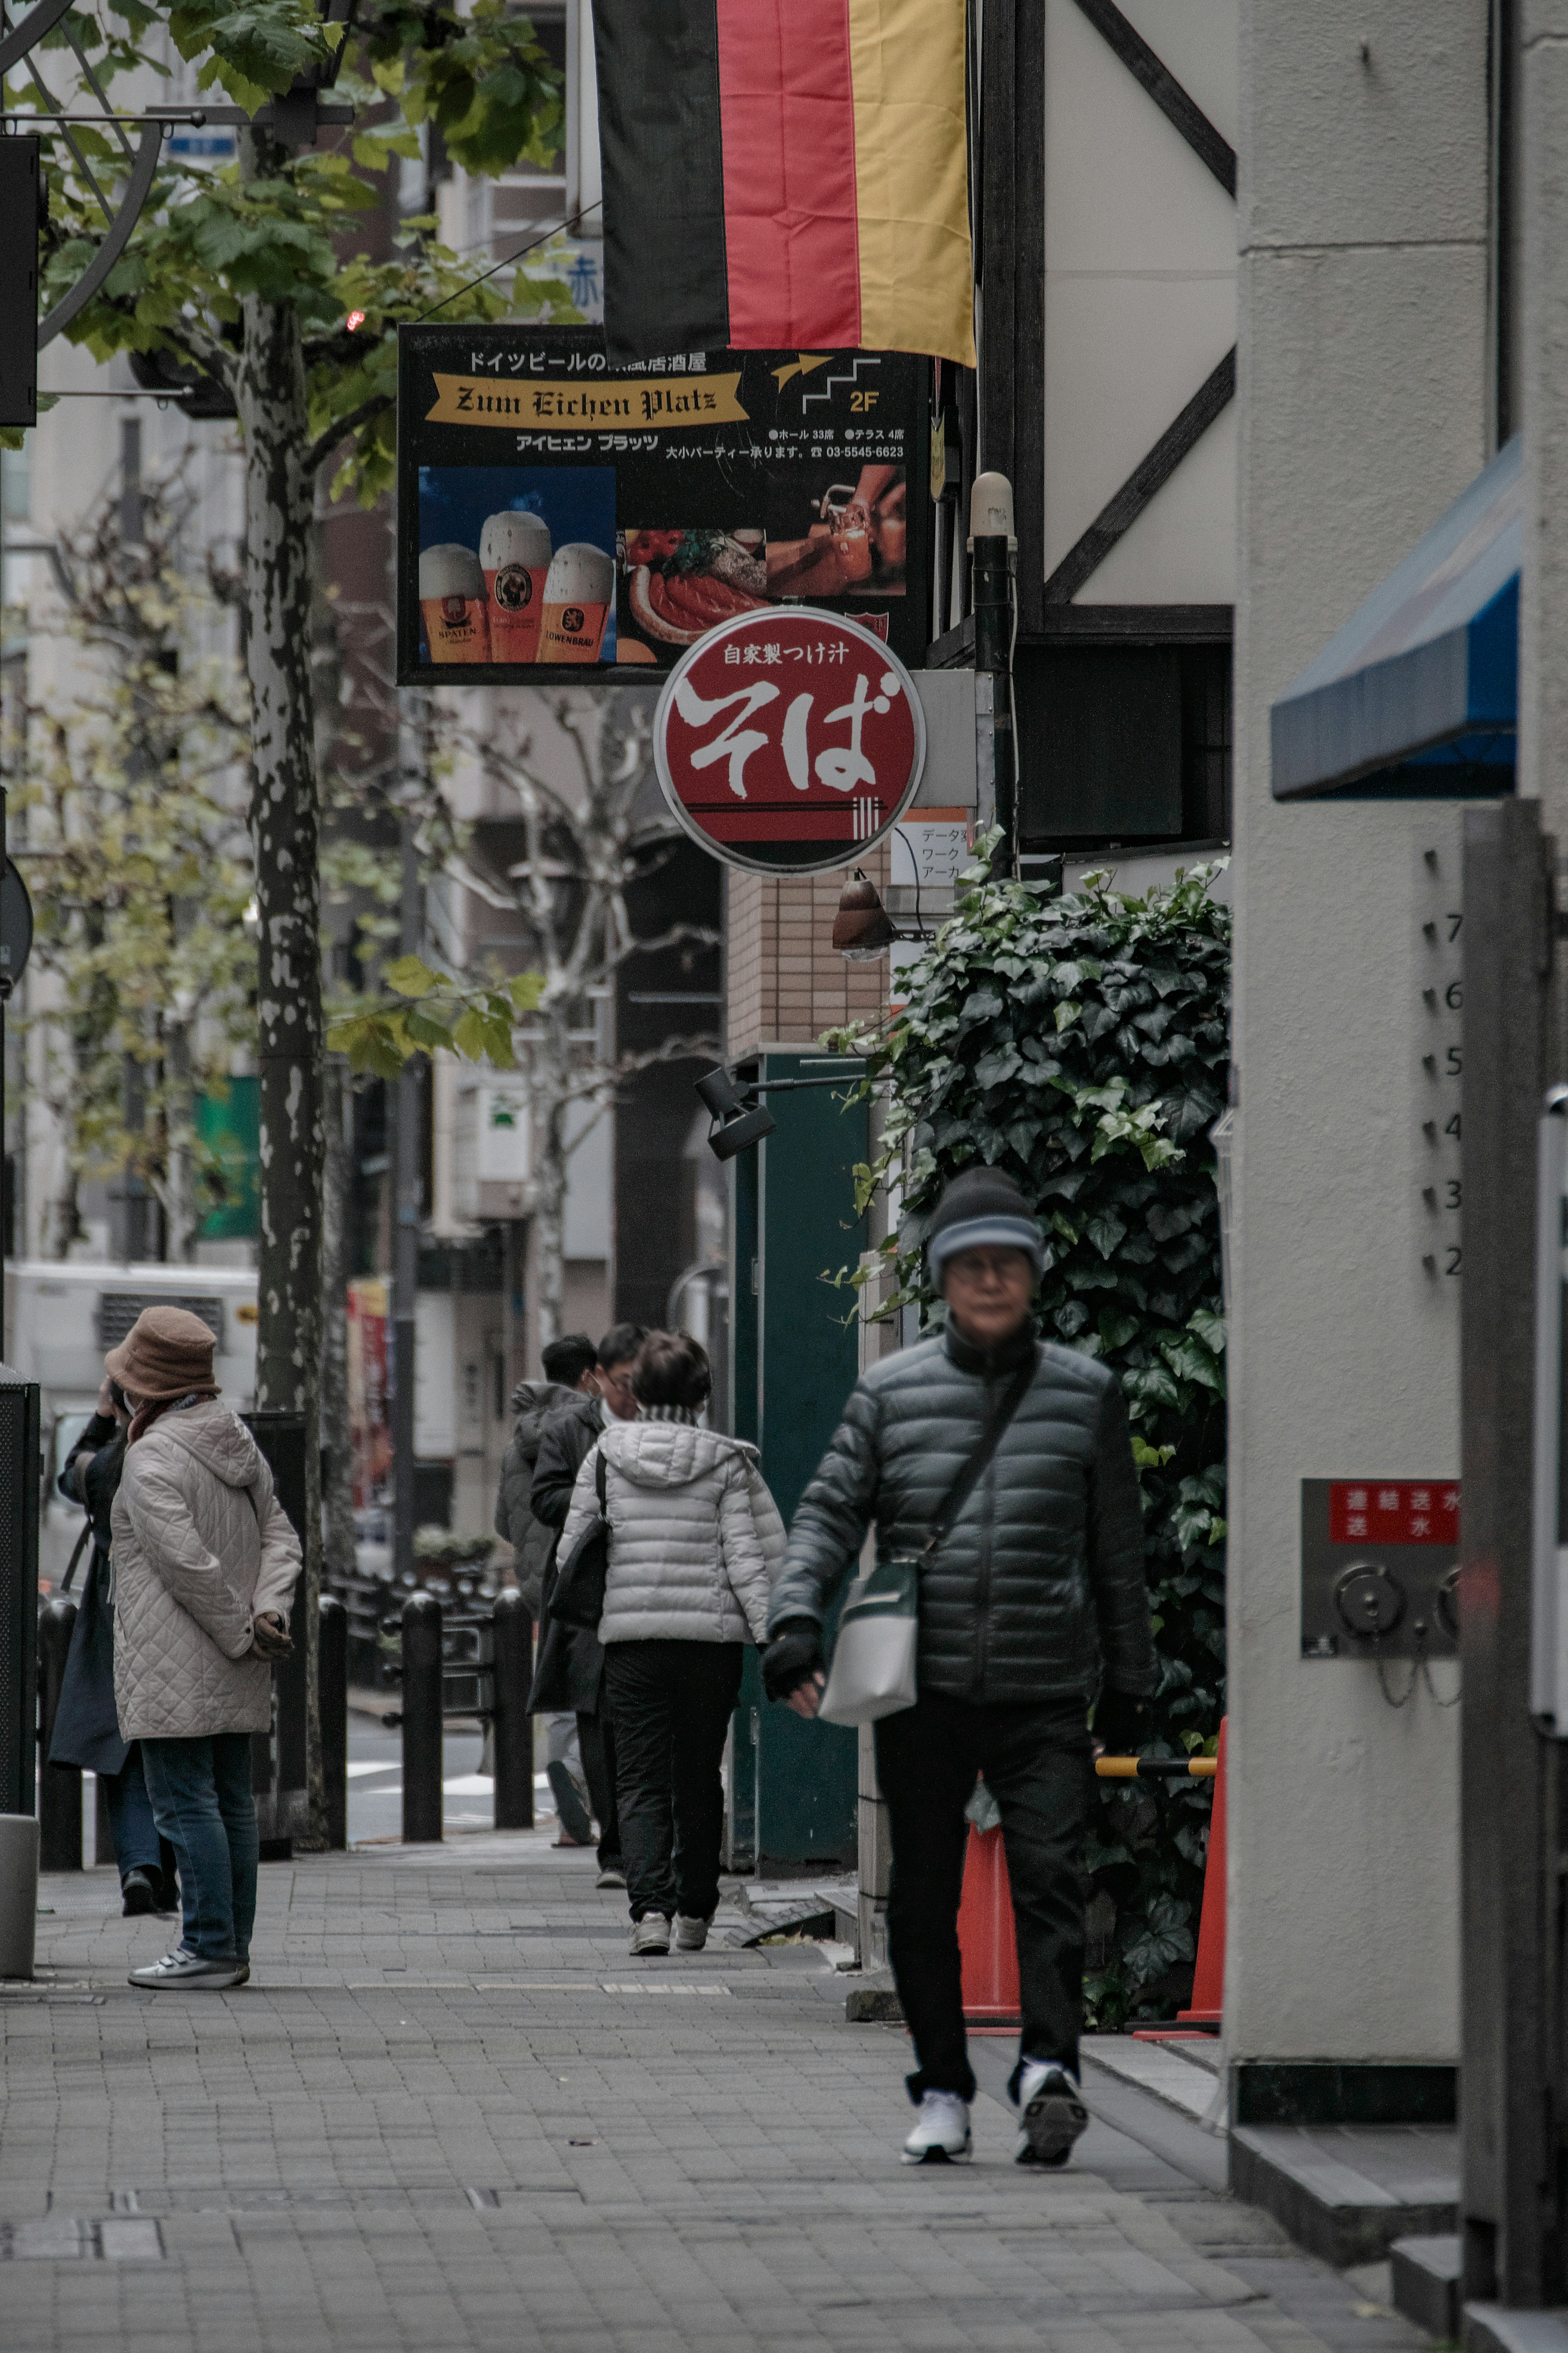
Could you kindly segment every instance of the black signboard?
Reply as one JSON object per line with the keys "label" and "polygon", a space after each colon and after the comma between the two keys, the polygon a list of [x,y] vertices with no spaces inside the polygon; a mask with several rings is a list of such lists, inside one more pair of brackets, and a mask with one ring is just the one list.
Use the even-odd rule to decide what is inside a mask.
{"label": "black signboard", "polygon": [[928,362],[900,353],[694,352],[610,371],[599,328],[405,327],[399,337],[399,682],[550,684],[662,676],[710,628],[746,612],[805,604],[843,613],[869,628],[913,668],[923,664],[929,633]]}

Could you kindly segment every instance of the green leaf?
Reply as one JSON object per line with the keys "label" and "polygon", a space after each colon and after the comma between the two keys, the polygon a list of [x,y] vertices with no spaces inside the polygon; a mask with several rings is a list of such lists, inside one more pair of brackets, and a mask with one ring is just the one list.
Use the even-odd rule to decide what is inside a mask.
{"label": "green leaf", "polygon": [[1070,1001],[1064,1001],[1057,1006],[1054,1018],[1054,1026],[1058,1034],[1066,1030],[1078,1017],[1081,1009],[1079,1004]]}
{"label": "green leaf", "polygon": [[478,1061],[484,1059],[487,1051],[485,1021],[477,1011],[470,1008],[465,1010],[454,1027],[451,1039],[455,1050],[470,1060]]}
{"label": "green leaf", "polygon": [[388,986],[400,995],[411,998],[422,996],[433,990],[437,985],[437,976],[416,955],[406,955],[386,967],[384,976]]}

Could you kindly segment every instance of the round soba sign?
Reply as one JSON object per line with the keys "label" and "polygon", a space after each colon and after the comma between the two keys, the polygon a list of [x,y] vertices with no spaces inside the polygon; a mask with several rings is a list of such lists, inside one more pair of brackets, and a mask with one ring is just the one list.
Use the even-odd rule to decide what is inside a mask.
{"label": "round soba sign", "polygon": [[839,615],[801,606],[741,615],[712,628],[684,654],[663,688],[654,722],[657,772],[672,813],[699,845],[729,865],[773,875],[809,873],[849,866],[891,829],[918,788],[925,754],[925,725],[919,697],[904,665],[868,628]]}

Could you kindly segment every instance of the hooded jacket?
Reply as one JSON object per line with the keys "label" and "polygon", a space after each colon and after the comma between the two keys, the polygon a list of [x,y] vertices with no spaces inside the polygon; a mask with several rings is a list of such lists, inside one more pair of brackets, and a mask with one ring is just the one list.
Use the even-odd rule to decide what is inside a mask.
{"label": "hooded jacket", "polygon": [[495,1514],[496,1533],[513,1548],[514,1573],[532,1620],[540,1618],[542,1579],[555,1534],[537,1518],[531,1508],[530,1495],[545,1424],[574,1402],[578,1393],[558,1383],[521,1381],[515,1387],[511,1398],[515,1425],[501,1464]]}
{"label": "hooded jacket", "polygon": [[598,1636],[600,1643],[655,1639],[734,1642],[763,1640],[771,1581],[784,1557],[783,1521],[757,1466],[756,1448],[696,1424],[673,1409],[644,1409],[636,1422],[612,1421],[580,1469],[562,1540],[563,1559],[597,1513],[596,1464],[601,1453],[605,1461],[605,1508],[611,1529],[605,1608]]}
{"label": "hooded jacket", "polygon": [[1022,1705],[1093,1697],[1100,1680],[1133,1695],[1151,1694],[1156,1682],[1138,1486],[1121,1387],[1111,1370],[1082,1352],[1037,1341],[1032,1325],[990,1354],[968,1344],[950,1322],[943,1335],[889,1356],[866,1374],[849,1398],[840,1427],[794,1514],[784,1568],[773,1592],[773,1630],[794,1620],[822,1621],[874,1522],[879,1560],[919,1553],[942,1504],[1020,1369],[1033,1358],[1032,1378],[988,1465],[944,1539],[919,1571],[918,1688],[980,1704]]}
{"label": "hooded jacket", "polygon": [[164,1412],[128,1450],[112,1510],[115,1629],[114,1664],[117,1712],[123,1738],[184,1737],[268,1730],[271,1720],[271,1666],[251,1653],[254,1618],[276,1610],[287,1623],[301,1561],[300,1541],[275,1495],[271,1472],[249,1431],[221,1401],[207,1399]]}

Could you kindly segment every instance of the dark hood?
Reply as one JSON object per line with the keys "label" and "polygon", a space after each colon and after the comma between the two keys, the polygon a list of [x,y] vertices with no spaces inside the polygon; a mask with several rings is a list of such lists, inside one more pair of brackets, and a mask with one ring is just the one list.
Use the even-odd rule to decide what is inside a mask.
{"label": "dark hood", "polygon": [[511,1405],[516,1420],[515,1434],[526,1454],[535,1455],[545,1423],[571,1405],[590,1402],[570,1388],[544,1381],[521,1381],[512,1391]]}

